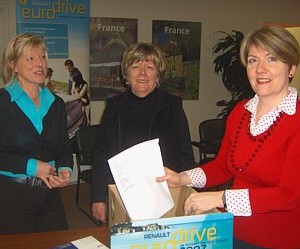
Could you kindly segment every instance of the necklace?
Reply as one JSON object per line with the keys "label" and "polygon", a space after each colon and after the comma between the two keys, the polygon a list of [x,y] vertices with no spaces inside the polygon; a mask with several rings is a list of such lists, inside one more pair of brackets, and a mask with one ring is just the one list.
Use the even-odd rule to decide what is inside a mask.
{"label": "necklace", "polygon": [[248,131],[247,132],[248,137],[254,142],[257,144],[255,148],[244,164],[240,165],[240,166],[236,164],[235,159],[235,152],[241,131],[244,126],[243,127],[244,122],[250,119],[250,117],[249,113],[245,112],[241,117],[236,132],[234,136],[232,147],[230,151],[229,157],[229,161],[232,167],[237,171],[242,171],[248,168],[248,167],[255,158],[258,153],[261,149],[266,141],[273,133],[283,115],[283,112],[280,112],[276,119],[268,129],[260,135],[259,134],[259,138],[252,136],[249,129],[249,126],[247,126]]}

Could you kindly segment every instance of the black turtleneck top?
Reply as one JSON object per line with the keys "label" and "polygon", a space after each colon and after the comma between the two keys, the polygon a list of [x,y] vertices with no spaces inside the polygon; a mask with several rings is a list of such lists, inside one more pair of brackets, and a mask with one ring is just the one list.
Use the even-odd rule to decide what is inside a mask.
{"label": "black turtleneck top", "polygon": [[122,126],[124,138],[123,139],[125,147],[127,148],[131,146],[144,141],[149,140],[149,136],[150,124],[151,118],[154,113],[156,107],[156,102],[158,95],[157,89],[154,89],[150,94],[145,97],[141,98],[135,95],[130,91],[129,98],[127,98],[127,105],[130,107],[122,113],[123,128]]}

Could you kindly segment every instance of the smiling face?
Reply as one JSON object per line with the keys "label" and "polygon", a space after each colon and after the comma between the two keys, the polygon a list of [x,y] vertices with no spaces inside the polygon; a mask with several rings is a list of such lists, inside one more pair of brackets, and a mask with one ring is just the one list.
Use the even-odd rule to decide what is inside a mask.
{"label": "smiling face", "polygon": [[273,102],[278,102],[288,95],[289,79],[290,76],[295,74],[296,66],[291,67],[287,64],[279,60],[273,55],[267,51],[260,47],[252,45],[249,49],[247,60],[247,66],[246,64],[247,73],[251,86],[254,91],[260,98],[269,99]]}
{"label": "smiling face", "polygon": [[27,47],[24,51],[20,56],[13,67],[16,74],[17,74],[18,80],[22,86],[38,85],[36,86],[38,86],[44,82],[47,72],[47,63],[46,52],[41,48],[34,48]]}
{"label": "smiling face", "polygon": [[127,80],[130,84],[132,92],[137,96],[143,98],[141,97],[145,97],[152,92],[155,88],[159,80],[158,73],[158,71],[154,63],[150,60],[141,60],[135,62],[129,67],[127,75]]}

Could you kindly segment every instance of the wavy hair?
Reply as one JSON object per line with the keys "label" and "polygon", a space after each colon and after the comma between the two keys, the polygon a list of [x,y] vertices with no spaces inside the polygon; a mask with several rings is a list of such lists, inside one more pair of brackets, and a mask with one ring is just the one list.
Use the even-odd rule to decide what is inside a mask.
{"label": "wavy hair", "polygon": [[159,47],[153,44],[149,43],[138,43],[130,46],[128,48],[124,53],[122,59],[121,64],[121,68],[122,74],[125,79],[127,79],[127,74],[130,67],[136,62],[144,60],[149,60],[153,62],[158,72],[158,77],[160,80],[163,76],[165,71],[166,65],[165,58],[163,54],[163,53]]}

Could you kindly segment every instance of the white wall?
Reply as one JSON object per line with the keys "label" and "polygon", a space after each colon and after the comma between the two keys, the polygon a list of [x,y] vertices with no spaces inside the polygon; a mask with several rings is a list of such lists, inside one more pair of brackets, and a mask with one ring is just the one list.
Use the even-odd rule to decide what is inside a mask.
{"label": "white wall", "polygon": [[[300,66],[298,67],[292,82],[291,85],[292,86],[296,87],[299,94],[300,92]],[[300,27],[290,27],[292,28],[287,28],[295,37],[299,43],[300,45]]]}
{"label": "white wall", "polygon": [[[200,79],[199,100],[195,101],[184,101],[184,106],[189,122],[192,139],[198,140],[198,124],[203,120],[210,118],[215,118],[221,109],[216,106],[216,102],[222,99],[229,99],[228,93],[221,82],[221,77],[215,74],[214,69],[212,50],[217,41],[221,37],[214,34],[218,31],[222,31],[229,32],[234,29],[242,32],[245,34],[249,31],[260,27],[263,22],[269,22],[288,23],[300,25],[300,0],[252,0],[250,1],[242,0],[154,0],[150,1],[136,0],[125,1],[121,0],[91,0],[91,16],[98,17],[111,17],[138,18],[139,34],[138,41],[151,42],[152,24],[152,19],[161,20],[170,20],[202,22],[201,47],[200,70]],[[0,6],[7,6],[9,11],[9,18],[8,23],[0,22],[0,25],[5,25],[4,28],[9,28],[8,34],[4,33],[4,39],[8,40],[6,35],[11,37],[15,35],[15,1],[7,0],[0,0]],[[104,106],[104,102],[91,102],[92,119],[92,123],[98,123],[100,119]],[[197,152],[195,149],[195,155],[198,156]]]}
{"label": "white wall", "polygon": [[[229,32],[234,29],[242,32],[245,34],[250,30],[258,28],[264,22],[275,22],[300,24],[300,0],[253,0],[249,1],[243,0],[156,0],[149,1],[133,0],[128,1],[114,0],[91,0],[91,16],[100,17],[125,17],[138,18],[138,41],[152,42],[152,20],[172,20],[202,22],[201,45],[200,72],[199,101],[184,101],[184,106],[189,122],[192,139],[199,140],[198,129],[198,124],[203,120],[210,118],[215,118],[222,109],[216,106],[216,102],[222,99],[229,99],[229,94],[222,84],[221,77],[214,72],[212,49],[220,37],[216,32],[221,31]],[[92,121],[97,123],[100,118],[104,106],[103,102],[94,102],[91,107],[92,109]],[[198,160],[198,151],[195,149],[195,155]]]}

